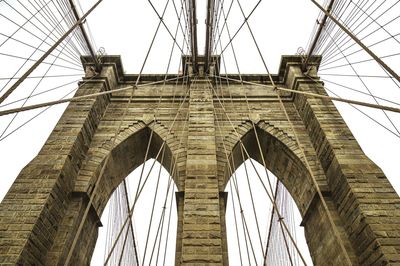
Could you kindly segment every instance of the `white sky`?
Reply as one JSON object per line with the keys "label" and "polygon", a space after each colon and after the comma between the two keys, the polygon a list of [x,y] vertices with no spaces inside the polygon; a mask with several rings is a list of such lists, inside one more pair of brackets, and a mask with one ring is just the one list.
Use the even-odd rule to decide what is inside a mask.
{"label": "white sky", "polygon": [[[158,21],[157,17],[147,1],[132,1],[124,0],[118,1],[104,0],[88,19],[89,25],[97,47],[104,47],[108,55],[121,54],[126,73],[138,73],[142,64]],[[251,25],[271,72],[276,74],[282,54],[295,54],[299,46],[305,48],[319,11],[308,0],[281,0],[279,1],[263,1],[250,20]],[[38,152],[58,120],[66,105],[52,106],[52,108],[24,127],[0,142],[0,167],[2,171],[2,178],[0,190],[0,199],[3,197],[19,172]],[[398,162],[400,146],[400,139],[381,128],[344,103],[335,103],[364,151],[377,165],[381,167],[397,191],[400,192],[400,182],[398,174],[400,170]],[[245,27],[238,35],[234,42],[236,52],[242,73],[265,73],[262,63],[250,38],[249,31]],[[143,73],[165,73],[167,63],[172,43],[170,37],[162,26]],[[371,80],[374,94],[400,102],[400,93],[389,81]],[[204,52],[205,20],[205,8],[207,0],[198,1],[198,24],[199,54]],[[230,32],[234,33],[244,19],[235,3],[229,21]],[[0,48],[0,52],[29,55],[30,51],[10,42]],[[9,77],[21,62],[16,60],[9,60],[7,65],[3,63],[0,69],[0,77]],[[70,89],[66,88],[60,92],[30,100],[29,104],[57,99],[67,93]],[[374,51],[381,55],[398,51],[398,45],[390,43],[385,46],[376,47]],[[176,23],[176,19],[171,5],[167,11],[165,22],[173,33]],[[377,118],[385,125],[392,128],[385,119],[381,112],[364,108],[360,109]],[[230,49],[225,54],[229,73],[237,73]],[[360,100],[371,101],[370,98],[336,89],[341,96]],[[14,128],[38,112],[33,111],[18,116],[14,124]],[[176,73],[180,58],[180,52],[176,49],[172,62],[171,73]],[[363,87],[358,82],[350,78],[340,78],[341,82],[359,88]],[[386,60],[399,74],[400,70],[398,57]],[[243,5],[246,15],[255,4],[257,0],[248,0]],[[378,71],[375,67],[359,66],[360,72],[368,74]],[[41,84],[42,91],[54,84],[54,79],[47,79]],[[160,14],[166,0],[153,0],[157,9]],[[57,79],[57,84],[80,79],[79,76]],[[18,36],[36,45],[40,45],[31,37],[25,33]],[[0,117],[0,129],[4,128],[11,116]],[[21,88],[9,100],[26,96]],[[395,124],[400,127],[400,115],[390,114]],[[0,32],[9,34],[12,30],[12,26],[0,28]],[[92,0],[81,3],[84,10],[93,4]],[[391,33],[400,28],[399,21],[390,27]],[[10,12],[4,3],[0,3],[0,12]],[[25,87],[33,86],[33,81],[25,81]],[[68,74],[80,74],[79,71],[67,71]],[[347,69],[341,69],[342,73],[352,73]],[[102,256],[95,255],[95,259],[102,261]],[[19,105],[0,107],[2,110]],[[140,226],[136,220],[137,231],[141,231]],[[24,21],[14,14],[16,21]],[[326,70],[326,73],[333,73],[337,70]],[[223,36],[223,44],[227,41],[226,35]],[[13,4],[17,1],[7,1]],[[331,88],[328,82],[326,87]],[[5,25],[6,21],[0,21]],[[8,60],[2,57],[0,60]]]}

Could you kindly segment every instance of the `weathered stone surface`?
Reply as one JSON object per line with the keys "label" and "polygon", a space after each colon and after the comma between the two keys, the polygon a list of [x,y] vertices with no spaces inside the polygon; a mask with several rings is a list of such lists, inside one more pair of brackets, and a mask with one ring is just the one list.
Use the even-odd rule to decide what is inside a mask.
{"label": "weathered stone surface", "polygon": [[[217,174],[217,168],[214,113],[213,102],[213,93],[208,80],[202,80],[200,79],[193,82],[190,86],[189,114],[188,129],[187,153],[185,191],[183,214],[182,241],[182,255],[179,264],[184,265],[194,263],[216,263],[223,264],[223,242],[227,239],[222,239],[221,234],[222,229],[221,224],[219,200],[219,190]],[[217,235],[221,237],[214,237]]]}
{"label": "weathered stone surface", "polygon": [[[84,265],[89,263],[97,237],[100,216],[112,192],[132,170],[141,165],[150,139],[149,158],[155,158],[164,140],[166,144],[164,160],[157,158],[172,175],[177,186],[178,228],[176,248],[176,265],[228,265],[225,220],[226,195],[223,191],[231,173],[246,159],[238,144],[239,138],[251,158],[262,163],[262,158],[255,137],[257,133],[267,166],[284,184],[294,199],[303,217],[306,237],[314,263],[318,265],[380,265],[400,263],[400,199],[380,169],[365,156],[331,101],[284,93],[282,99],[301,143],[297,143],[279,103],[275,92],[264,87],[221,81],[214,85],[209,79],[191,78],[188,84],[169,82],[165,84],[138,87],[133,93],[132,102],[128,102],[131,90],[70,104],[41,151],[21,172],[0,206],[0,264],[63,265],[91,196],[94,200],[73,254],[71,265]],[[135,81],[137,75],[124,75],[119,57],[109,56],[104,58],[103,71],[99,77],[90,80],[78,90],[77,95],[112,89]],[[279,75],[272,76],[278,85],[298,90],[325,94],[322,83],[311,81],[301,73],[301,57],[283,57]],[[302,155],[303,150],[329,210],[323,208]],[[265,75],[244,75],[243,80],[270,85]],[[162,75],[142,75],[142,83],[164,80]],[[108,153],[111,157],[104,169],[103,177],[95,188]],[[332,217],[339,237],[336,237],[327,215]],[[119,131],[120,120],[126,109],[126,114]]]}

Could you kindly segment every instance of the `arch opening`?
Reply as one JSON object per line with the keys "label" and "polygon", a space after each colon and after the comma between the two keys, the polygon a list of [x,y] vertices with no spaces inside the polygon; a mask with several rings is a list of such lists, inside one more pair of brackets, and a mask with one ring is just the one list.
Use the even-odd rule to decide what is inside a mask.
{"label": "arch opening", "polygon": [[[143,164],[131,172],[126,178],[113,192],[104,210],[101,218],[103,225],[99,230],[99,235],[93,255],[91,265],[100,265],[108,261],[107,265],[136,265],[144,263],[146,265],[161,265],[159,264],[172,265],[174,262],[175,246],[177,226],[177,215],[175,195],[177,188],[169,173],[161,163],[154,159],[149,159]],[[132,223],[129,223],[129,208],[132,208],[135,201],[135,197],[144,183],[144,186],[135,204],[132,215]],[[121,237],[116,241],[119,231],[123,232]],[[124,221],[128,220],[128,224],[123,228]],[[140,176],[142,176],[142,181],[139,187]],[[144,182],[145,177],[149,177],[145,183]],[[115,242],[115,249],[111,251]]]}
{"label": "arch opening", "polygon": [[[293,234],[297,234],[297,236],[305,236],[306,241],[302,240],[302,255],[304,260],[308,260],[307,265],[310,261],[310,253],[314,263],[316,263],[323,257],[318,253],[328,252],[330,240],[323,237],[320,232],[315,231],[314,225],[324,221],[326,214],[324,211],[320,212],[315,211],[315,204],[319,204],[316,195],[315,190],[312,184],[311,177],[301,158],[301,154],[297,144],[289,135],[280,129],[266,123],[261,122],[254,128],[250,125],[248,131],[243,135],[241,139],[244,149],[237,142],[232,149],[227,167],[231,171],[226,171],[226,189],[231,190],[230,187],[233,183],[233,178],[241,167],[245,169],[247,166],[247,171],[253,171],[251,174],[250,183],[259,184],[254,187],[265,197],[257,199],[257,203],[262,202],[261,206],[272,206],[271,201],[275,192],[276,184],[279,184],[281,192],[285,199],[285,203],[292,202],[293,207],[296,219],[295,224],[304,226],[304,230],[297,226],[292,225]],[[288,245],[291,238],[288,234],[288,230],[282,230],[281,226],[277,226],[277,219],[273,224],[268,221],[270,226],[280,230],[280,239],[284,245],[279,249],[283,252],[287,246],[292,249],[296,249],[294,245]],[[256,237],[259,249],[259,255],[262,248],[266,249],[266,242],[258,236]],[[252,250],[249,249],[250,254],[242,257],[253,257],[254,262],[260,258],[252,254]],[[262,218],[271,217],[272,209],[268,213],[260,214]],[[279,259],[283,259],[286,253],[275,255]],[[239,185],[241,189],[248,187],[248,184]],[[278,210],[283,207],[282,212],[286,212],[286,207],[278,206]],[[327,243],[317,243],[319,239],[323,239]],[[321,247],[327,249],[322,252],[318,251]],[[270,260],[274,258],[267,256],[264,260]],[[293,254],[297,254],[300,259],[299,252],[295,250]],[[266,174],[271,177],[269,184]],[[324,230],[331,230],[328,225]],[[246,177],[238,178],[246,181]],[[253,213],[252,207],[248,212]],[[268,198],[266,191],[271,195]],[[273,231],[278,238],[279,234]],[[229,172],[235,173],[229,176]],[[301,259],[300,265],[304,264]],[[277,212],[273,214],[277,217]],[[303,253],[308,254],[303,257]],[[232,236],[233,233],[227,233]],[[288,260],[285,263],[290,264]],[[234,190],[233,194],[237,194]]]}
{"label": "arch opening", "polygon": [[[106,204],[114,190],[120,185],[127,176],[144,163],[144,159],[154,159],[169,173],[170,173],[175,184],[178,184],[177,179],[178,166],[176,165],[173,153],[168,144],[168,138],[166,142],[156,131],[152,125],[145,127],[125,138],[121,140],[117,139],[115,147],[110,152],[110,157],[104,168],[104,176],[98,184],[100,193],[96,193],[94,203],[100,216]],[[96,154],[94,154],[93,159],[96,169],[90,183],[95,184],[100,175],[101,169],[106,161],[105,155],[101,163],[96,162]],[[103,144],[103,146],[112,145],[113,139],[109,139],[109,143]],[[153,165],[153,169],[158,168]],[[90,167],[90,161],[87,166]]]}
{"label": "arch opening", "polygon": [[237,143],[233,148],[229,160],[230,165],[226,167],[228,171],[225,171],[226,175],[225,181],[229,181],[231,177],[229,172],[235,172],[243,162],[250,158],[262,165],[266,167],[287,189],[299,209],[302,216],[304,215],[315,194],[315,191],[312,185],[311,177],[300,156],[300,151],[295,141],[288,135],[281,130],[267,124],[260,124],[260,126],[255,126],[256,131],[252,128],[245,133],[241,139],[242,147]]}
{"label": "arch opening", "polygon": [[[174,254],[176,233],[177,217],[175,194],[178,190],[176,185],[177,171],[173,154],[169,146],[169,140],[164,141],[163,135],[158,134],[158,125],[151,125],[142,128],[128,136],[118,136],[115,142],[115,147],[108,152],[110,156],[107,161],[105,156],[100,163],[93,162],[97,169],[93,172],[90,184],[96,184],[104,164],[104,171],[102,179],[98,182],[93,204],[101,218],[103,226],[99,228],[100,234],[87,241],[96,245],[92,258],[92,265],[104,264],[107,260],[107,265],[121,264],[126,265],[136,265],[142,263],[156,265],[164,260],[174,262],[174,257],[170,254]],[[94,151],[86,166],[89,167],[99,154]],[[102,144],[102,148],[111,147],[114,140],[112,138]],[[130,212],[132,216],[132,222],[128,221]],[[168,230],[168,246],[166,239]]]}
{"label": "arch opening", "polygon": [[[312,265],[311,256],[305,238],[304,230],[300,225],[302,219],[300,213],[288,191],[285,187],[270,171],[266,172],[263,165],[252,159],[248,159],[239,166],[228,182],[224,192],[228,192],[228,197],[226,213],[226,220],[229,262],[239,262],[243,265],[247,264],[252,265],[304,265],[296,247],[300,250],[302,256],[308,265]],[[279,215],[274,210],[271,202],[257,176],[258,174],[265,183],[268,177],[272,185],[276,205],[279,211]],[[279,216],[283,219],[288,229],[281,223]]]}

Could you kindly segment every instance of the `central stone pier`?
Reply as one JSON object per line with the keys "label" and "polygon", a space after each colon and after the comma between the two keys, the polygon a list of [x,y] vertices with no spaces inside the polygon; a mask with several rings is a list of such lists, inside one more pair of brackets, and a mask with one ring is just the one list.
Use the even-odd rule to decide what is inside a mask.
{"label": "central stone pier", "polygon": [[187,147],[187,157],[185,186],[182,225],[182,243],[177,243],[182,245],[182,255],[177,257],[179,264],[206,263],[211,263],[222,264],[224,259],[222,247],[221,230],[226,231],[221,228],[220,205],[220,201],[217,172],[217,166],[214,115],[213,96],[212,89],[207,79],[198,79],[192,82],[190,91],[188,136]]}

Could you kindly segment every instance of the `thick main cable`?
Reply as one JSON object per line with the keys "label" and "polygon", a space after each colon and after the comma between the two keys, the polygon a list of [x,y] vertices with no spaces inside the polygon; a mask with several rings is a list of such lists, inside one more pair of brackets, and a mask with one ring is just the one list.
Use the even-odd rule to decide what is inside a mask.
{"label": "thick main cable", "polygon": [[98,0],[74,25],[74,26],[69,29],[56,43],[51,46],[45,54],[40,57],[41,58],[31,66],[23,75],[23,76],[14,83],[0,98],[0,104],[22,83],[41,63],[45,58],[57,48],[60,43],[64,41],[71,32],[85,19],[103,0]]}

